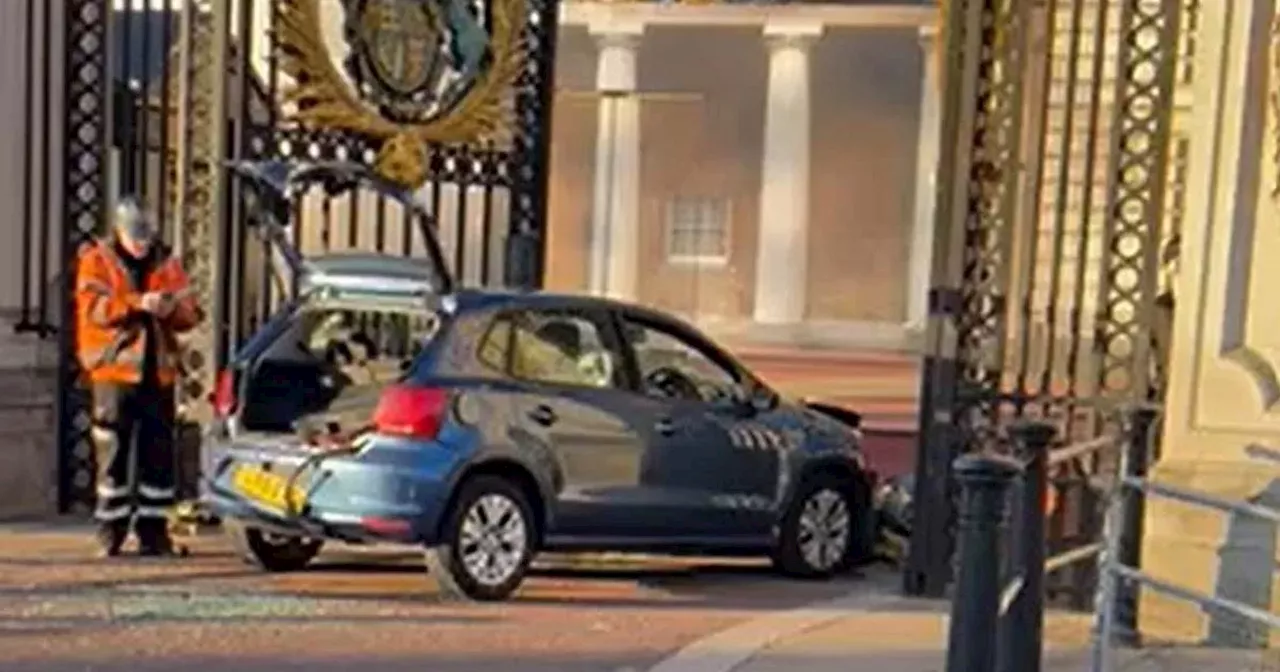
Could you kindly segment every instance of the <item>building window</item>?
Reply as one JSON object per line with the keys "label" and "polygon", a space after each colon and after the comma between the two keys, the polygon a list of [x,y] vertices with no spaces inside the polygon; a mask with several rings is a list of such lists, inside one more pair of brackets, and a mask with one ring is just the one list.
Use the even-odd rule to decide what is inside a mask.
{"label": "building window", "polygon": [[677,197],[668,202],[666,216],[666,254],[668,263],[719,265],[727,264],[729,255],[730,200],[721,198],[693,197]]}

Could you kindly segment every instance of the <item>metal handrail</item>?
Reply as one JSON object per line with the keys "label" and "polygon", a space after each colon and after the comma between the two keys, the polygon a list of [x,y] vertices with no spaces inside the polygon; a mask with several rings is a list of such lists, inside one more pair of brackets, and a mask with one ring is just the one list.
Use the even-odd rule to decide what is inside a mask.
{"label": "metal handrail", "polygon": [[1199,604],[1203,607],[1208,607],[1230,611],[1247,619],[1262,622],[1272,628],[1280,628],[1280,616],[1242,603],[1196,592],[1151,576],[1137,569],[1118,563],[1110,569],[1126,580],[1142,584],[1158,592],[1187,601]]}
{"label": "metal handrail", "polygon": [[1280,511],[1248,502],[1241,502],[1180,487],[1125,475],[1121,480],[1125,486],[1133,488],[1149,495],[1156,495],[1161,497],[1217,510],[1226,513],[1237,513],[1251,516],[1280,525]]}
{"label": "metal handrail", "polygon": [[[1047,559],[1044,565],[1044,574],[1049,575],[1068,567],[1087,560],[1095,558],[1105,550],[1105,542],[1093,542],[1066,551]],[[1025,576],[1022,572],[1009,579],[1001,594],[1000,613],[1003,617],[1013,602],[1020,595],[1025,582]]]}
{"label": "metal handrail", "polygon": [[[1095,438],[1054,448],[1048,454],[1046,463],[1049,468],[1097,453],[1109,448],[1119,448],[1123,439],[1121,436],[1109,433]],[[1047,575],[1095,557],[1105,548],[1102,542],[1092,542],[1068,550],[1046,559],[1043,572]],[[1020,572],[1007,582],[1001,594],[1001,615],[1005,614],[1013,602],[1019,595],[1025,582],[1025,574]],[[1022,460],[1024,467],[1030,466],[1030,460]],[[1089,485],[1096,487],[1097,484],[1090,480]]]}
{"label": "metal handrail", "polygon": [[1105,449],[1119,446],[1122,440],[1120,436],[1113,434],[1105,434],[1092,439],[1062,446],[1051,451],[1048,458],[1048,465],[1052,467],[1084,457],[1101,451]]}
{"label": "metal handrail", "polygon": [[[1126,610],[1132,610],[1136,603],[1136,594],[1121,595],[1121,585],[1142,586],[1163,594],[1195,604],[1204,610],[1226,611],[1272,628],[1280,628],[1280,616],[1244,603],[1200,592],[1154,577],[1119,556],[1115,548],[1121,545],[1121,521],[1131,513],[1128,509],[1133,505],[1127,493],[1135,493],[1140,498],[1151,495],[1223,512],[1250,516],[1280,526],[1280,510],[1248,502],[1235,500],[1158,482],[1134,474],[1133,464],[1122,464],[1120,488],[1107,509],[1106,546],[1103,550],[1102,580],[1099,591],[1091,669],[1095,672],[1105,672],[1112,669],[1111,643],[1117,634],[1132,635],[1117,631],[1117,622]],[[1251,457],[1280,462],[1280,451],[1251,445],[1245,452]]]}
{"label": "metal handrail", "polygon": [[1052,573],[1064,568],[1095,557],[1104,550],[1105,544],[1101,541],[1083,545],[1059,554],[1049,559],[1045,564],[1045,573]]}

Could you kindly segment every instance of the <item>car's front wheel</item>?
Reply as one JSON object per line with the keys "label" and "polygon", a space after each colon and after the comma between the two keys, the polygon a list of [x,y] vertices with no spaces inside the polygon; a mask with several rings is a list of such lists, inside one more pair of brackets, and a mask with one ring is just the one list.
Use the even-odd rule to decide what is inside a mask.
{"label": "car's front wheel", "polygon": [[244,561],[270,572],[289,572],[304,569],[319,553],[323,545],[323,541],[290,536],[276,535],[237,522],[223,521],[224,529],[231,540],[233,546]]}
{"label": "car's front wheel", "polygon": [[527,497],[518,486],[506,479],[494,476],[480,476],[464,483],[442,529],[441,544],[427,549],[425,557],[429,573],[434,576],[444,596],[489,601],[506,599],[520,586],[535,553],[536,523]]}
{"label": "car's front wheel", "polygon": [[826,578],[850,566],[852,557],[856,551],[856,536],[858,525],[857,499],[850,484],[842,479],[826,476],[821,476],[807,480],[801,485],[780,523],[778,537],[773,559],[778,570],[787,575],[802,578]]}

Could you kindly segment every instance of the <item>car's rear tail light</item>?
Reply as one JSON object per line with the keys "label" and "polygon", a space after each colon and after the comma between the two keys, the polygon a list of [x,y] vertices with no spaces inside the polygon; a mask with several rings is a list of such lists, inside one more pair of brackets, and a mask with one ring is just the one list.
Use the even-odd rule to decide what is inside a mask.
{"label": "car's rear tail light", "polygon": [[364,529],[379,536],[396,538],[409,536],[413,530],[412,526],[407,520],[377,517],[365,517],[361,519],[361,524]]}
{"label": "car's rear tail light", "polygon": [[374,413],[373,422],[376,431],[383,434],[416,438],[432,439],[436,437],[444,421],[448,406],[448,396],[446,391],[440,389],[405,385],[393,385],[383,392]]}
{"label": "car's rear tail light", "polygon": [[225,418],[233,415],[237,409],[238,401],[236,397],[235,380],[234,371],[224,370],[217,375],[213,390],[208,397],[216,416]]}

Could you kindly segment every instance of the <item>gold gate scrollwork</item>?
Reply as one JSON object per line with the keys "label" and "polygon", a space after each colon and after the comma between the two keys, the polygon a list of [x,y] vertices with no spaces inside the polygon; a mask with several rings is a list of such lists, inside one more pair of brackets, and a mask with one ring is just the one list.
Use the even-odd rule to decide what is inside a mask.
{"label": "gold gate scrollwork", "polygon": [[479,71],[464,96],[439,114],[415,121],[395,121],[382,115],[366,101],[333,62],[330,46],[324,39],[321,0],[285,0],[278,9],[277,37],[273,51],[282,72],[296,80],[284,93],[285,119],[308,128],[354,132],[383,142],[375,166],[389,180],[408,187],[419,187],[428,177],[428,145],[438,143],[466,143],[500,139],[509,126],[513,114],[511,93],[525,66],[526,53],[521,44],[527,11],[522,0],[492,0],[490,7],[492,15],[488,45],[492,60]]}

